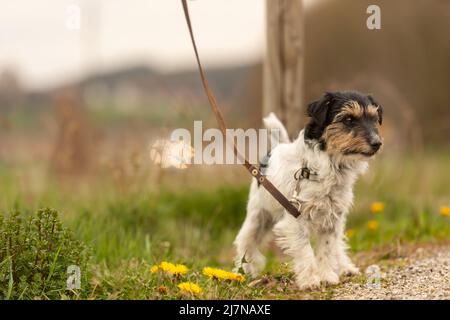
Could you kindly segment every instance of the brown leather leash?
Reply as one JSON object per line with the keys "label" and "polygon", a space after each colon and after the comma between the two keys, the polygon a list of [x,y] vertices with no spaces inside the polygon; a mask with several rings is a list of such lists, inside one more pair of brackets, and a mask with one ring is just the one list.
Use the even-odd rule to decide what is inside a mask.
{"label": "brown leather leash", "polygon": [[[195,54],[200,75],[202,83],[210,104],[226,142],[226,130],[227,128],[222,114],[215,98],[210,88],[203,68],[199,56],[194,36],[188,7],[187,0],[182,0],[183,8],[191,39]],[[243,162],[244,167],[249,171],[252,176],[256,178],[259,183],[292,215],[296,218],[301,214],[294,205],[262,174],[258,168],[248,162],[246,158],[240,154],[233,139],[233,149],[236,156],[239,160]]]}

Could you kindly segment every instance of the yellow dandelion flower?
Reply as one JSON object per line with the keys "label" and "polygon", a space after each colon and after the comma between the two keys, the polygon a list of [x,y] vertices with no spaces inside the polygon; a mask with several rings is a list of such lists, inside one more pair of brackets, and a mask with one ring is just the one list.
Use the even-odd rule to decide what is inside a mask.
{"label": "yellow dandelion flower", "polygon": [[190,282],[183,282],[178,285],[178,287],[181,291],[193,294],[198,295],[202,293],[202,289],[197,284]]}
{"label": "yellow dandelion flower", "polygon": [[164,261],[160,263],[159,268],[160,268],[166,273],[171,274],[169,275],[179,276],[183,275],[187,273],[189,269],[184,265],[180,264],[174,264]]}
{"label": "yellow dandelion flower", "polygon": [[203,267],[203,274],[209,277],[209,278],[220,279],[225,279],[226,276],[225,271],[218,269],[209,267],[205,267],[204,269]]}
{"label": "yellow dandelion flower", "polygon": [[243,282],[245,281],[245,277],[241,274],[233,273],[229,273],[230,279],[231,280],[239,282]]}
{"label": "yellow dandelion flower", "polygon": [[150,273],[154,273],[158,272],[159,268],[157,265],[153,265],[150,270],[152,272]]}
{"label": "yellow dandelion flower", "polygon": [[440,209],[440,215],[450,217],[450,207],[446,206],[442,206]]}
{"label": "yellow dandelion flower", "polygon": [[212,279],[221,280],[226,280],[242,282],[245,281],[245,277],[243,275],[236,273],[230,272],[216,268],[206,267],[203,269],[203,274],[207,276]]}
{"label": "yellow dandelion flower", "polygon": [[371,212],[374,214],[380,213],[384,211],[385,207],[385,204],[382,202],[376,201],[378,202],[373,202],[371,205]]}
{"label": "yellow dandelion flower", "polygon": [[375,220],[369,220],[367,223],[367,228],[372,231],[373,231],[377,230],[379,226],[379,222]]}
{"label": "yellow dandelion flower", "polygon": [[352,229],[348,229],[346,232],[346,236],[349,238],[351,238],[355,236],[356,232],[356,230]]}

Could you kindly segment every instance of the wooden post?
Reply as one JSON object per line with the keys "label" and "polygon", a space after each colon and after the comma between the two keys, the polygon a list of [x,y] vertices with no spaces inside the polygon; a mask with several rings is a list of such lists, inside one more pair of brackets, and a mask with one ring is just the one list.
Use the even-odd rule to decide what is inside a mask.
{"label": "wooden post", "polygon": [[303,98],[303,73],[304,69],[303,65],[304,55],[304,20],[302,0],[266,0],[267,24],[267,46],[264,64],[263,97],[263,117],[273,111],[285,125],[291,138],[296,137],[303,124],[304,115]]}

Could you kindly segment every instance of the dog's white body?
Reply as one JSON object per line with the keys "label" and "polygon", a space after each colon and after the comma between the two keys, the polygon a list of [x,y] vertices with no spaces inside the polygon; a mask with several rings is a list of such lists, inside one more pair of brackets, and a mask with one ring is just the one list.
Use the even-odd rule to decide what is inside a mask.
{"label": "dog's white body", "polygon": [[[284,125],[272,114],[263,120],[268,129],[279,129],[281,133],[281,143],[271,151],[266,174],[269,180],[289,199],[298,191],[296,198],[301,204],[301,216],[297,219],[292,216],[261,186],[254,180],[251,186],[245,221],[235,241],[237,251],[236,260],[236,268],[242,267],[246,273],[255,276],[264,268],[265,259],[258,248],[272,233],[275,237],[276,243],[293,259],[296,281],[301,290],[319,286],[320,282],[335,284],[339,282],[339,274],[355,274],[359,272],[347,255],[346,250],[345,225],[346,217],[353,202],[353,185],[359,175],[365,172],[368,166],[367,159],[362,157],[342,156],[332,156],[321,150],[318,142],[314,140],[305,140],[303,129],[295,141],[290,143]],[[297,180],[293,177],[302,166],[317,174],[313,179],[303,179]],[[314,235],[317,239],[314,250],[310,241]]]}

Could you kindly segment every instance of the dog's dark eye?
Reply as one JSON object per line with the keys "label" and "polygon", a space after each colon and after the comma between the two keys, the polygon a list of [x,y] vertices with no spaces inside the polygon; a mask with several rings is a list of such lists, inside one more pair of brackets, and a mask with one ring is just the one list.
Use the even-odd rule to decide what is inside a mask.
{"label": "dog's dark eye", "polygon": [[347,126],[353,126],[355,122],[355,119],[353,117],[349,116],[347,118],[346,116],[343,120],[343,123]]}

